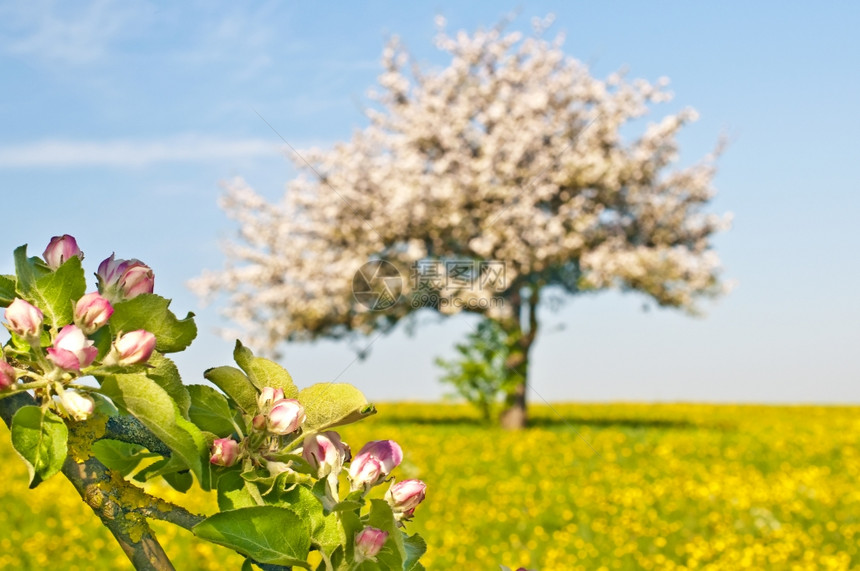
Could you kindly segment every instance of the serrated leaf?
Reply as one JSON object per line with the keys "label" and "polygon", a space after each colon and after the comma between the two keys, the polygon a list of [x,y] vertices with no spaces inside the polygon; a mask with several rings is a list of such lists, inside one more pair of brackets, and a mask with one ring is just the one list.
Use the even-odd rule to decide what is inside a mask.
{"label": "serrated leaf", "polygon": [[134,298],[114,305],[114,312],[109,322],[111,333],[115,336],[120,332],[128,332],[141,329],[148,331],[156,336],[156,349],[162,353],[170,353],[184,350],[193,340],[197,334],[197,328],[193,318],[194,314],[190,313],[183,319],[178,319],[168,308],[171,301],[155,294],[142,294]]}
{"label": "serrated leaf", "polygon": [[[153,380],[142,374],[119,374],[106,377],[102,384],[102,391],[121,409],[136,417],[182,460],[200,480],[202,466],[200,449],[203,436],[195,426],[181,416],[176,404],[166,391]],[[188,424],[192,427],[196,434],[190,433]]]}
{"label": "serrated leaf", "polygon": [[226,397],[211,387],[204,385],[188,385],[187,389],[191,403],[188,412],[190,420],[203,430],[210,432],[219,437],[225,437],[231,435],[235,430],[231,421],[232,413]]}
{"label": "serrated leaf", "polygon": [[423,568],[418,561],[421,556],[427,551],[427,545],[424,539],[417,533],[410,536],[403,534],[403,544],[405,552],[403,567],[403,571],[416,571]]}
{"label": "serrated leaf", "polygon": [[16,289],[22,296],[28,294],[35,285],[37,279],[47,274],[51,271],[43,261],[36,257],[27,257],[27,245],[22,245],[14,250],[14,256],[17,284]]}
{"label": "serrated leaf", "polygon": [[23,457],[27,464],[31,482],[31,488],[54,475],[61,469],[67,454],[68,429],[61,418],[49,410],[44,410],[40,407],[31,405],[20,408],[12,418],[11,437],[12,443],[17,452]]}
{"label": "serrated leaf", "polygon": [[298,399],[305,409],[306,420],[303,426],[304,430],[308,431],[312,430],[319,431],[332,427],[355,422],[376,412],[359,390],[353,386],[345,383],[318,383],[305,388],[299,392]]}
{"label": "serrated leaf", "polygon": [[240,370],[231,366],[221,366],[206,370],[204,373],[204,378],[216,385],[225,393],[233,399],[244,412],[252,413],[257,410],[257,400],[258,392],[245,374]]}
{"label": "serrated leaf", "polygon": [[86,287],[86,282],[79,257],[74,256],[63,264],[55,271],[42,275],[35,280],[22,295],[25,299],[42,310],[46,323],[58,328],[71,323],[74,317],[74,303],[84,294]]}
{"label": "serrated leaf", "polygon": [[6,307],[17,297],[15,276],[0,275],[0,307]]}
{"label": "serrated leaf", "polygon": [[94,456],[111,470],[119,473],[124,477],[128,475],[134,471],[142,460],[159,456],[157,454],[149,452],[142,446],[110,439],[103,439],[92,443],[91,450]]}
{"label": "serrated leaf", "polygon": [[241,369],[247,374],[250,381],[260,390],[267,387],[282,389],[286,398],[296,398],[299,392],[287,370],[277,363],[266,358],[254,356],[251,350],[244,346],[237,340],[234,352],[234,359]]}
{"label": "serrated leaf", "polygon": [[207,439],[206,435],[193,423],[189,420],[181,416],[177,416],[176,421],[177,425],[191,435],[193,441],[195,445],[199,460],[201,461],[201,466],[204,459],[208,459],[212,441]]}
{"label": "serrated leaf", "polygon": [[[325,514],[323,507],[316,494],[305,486],[300,485],[280,493],[277,504],[290,508],[306,521],[310,522],[312,543],[329,555],[339,546],[345,542],[345,537],[336,515]],[[319,481],[324,483],[324,479]]]}
{"label": "serrated leaf", "polygon": [[307,522],[303,520],[294,512],[288,508],[273,506],[255,506],[217,513],[192,528],[193,533],[201,538],[232,549],[259,562],[280,565],[290,565],[310,569],[306,560],[310,547],[310,532]]}
{"label": "serrated leaf", "polygon": [[187,418],[189,409],[191,403],[191,399],[186,386],[182,382],[181,377],[177,367],[172,360],[157,352],[154,351],[147,363],[150,366],[145,369],[145,375],[154,381],[165,390],[176,403],[180,410],[183,416]]}
{"label": "serrated leaf", "polygon": [[238,470],[234,470],[224,473],[219,477],[217,487],[217,498],[219,510],[223,512],[240,508],[258,506],[257,502],[248,490],[246,486],[253,485],[245,480],[240,474]]}

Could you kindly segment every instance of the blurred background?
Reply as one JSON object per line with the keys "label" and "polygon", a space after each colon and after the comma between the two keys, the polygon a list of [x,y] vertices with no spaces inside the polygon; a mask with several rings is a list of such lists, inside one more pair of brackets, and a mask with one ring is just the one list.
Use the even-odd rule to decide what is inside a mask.
{"label": "blurred background", "polygon": [[[294,148],[327,147],[365,125],[366,93],[381,71],[380,55],[387,38],[397,33],[420,63],[441,67],[446,60],[433,44],[435,14],[446,16],[449,30],[488,28],[516,9],[522,14],[509,27],[529,31],[532,16],[557,15],[549,34],[566,33],[565,52],[587,63],[597,78],[627,67],[630,77],[671,78],[674,101],[656,106],[648,121],[693,105],[702,119],[680,132],[681,165],[700,159],[723,134],[731,141],[719,164],[713,213],[733,212],[735,227],[715,238],[716,249],[737,289],[706,309],[706,319],[691,319],[676,311],[642,311],[644,297],[610,293],[576,298],[555,312],[542,307],[543,332],[534,349],[531,383],[546,399],[671,401],[842,402],[860,400],[860,359],[856,351],[860,306],[854,291],[860,272],[852,254],[860,244],[853,220],[858,211],[858,147],[852,140],[860,119],[855,109],[860,81],[852,71],[857,63],[856,8],[834,3],[813,7],[797,4],[720,7],[562,4],[442,3],[405,8],[383,3],[333,9],[293,3],[189,4],[91,2],[72,6],[46,2],[9,3],[0,8],[0,75],[5,78],[0,108],[0,190],[3,196],[3,252],[27,242],[38,255],[53,234],[75,234],[92,269],[114,249],[119,257],[138,257],[156,269],[158,291],[173,299],[174,312],[197,312],[201,336],[179,360],[189,382],[210,366],[228,361],[231,342],[212,333],[224,324],[215,305],[205,307],[185,288],[187,280],[224,264],[218,241],[232,237],[236,227],[218,207],[219,182],[240,175],[269,201],[279,200],[294,171],[281,140],[254,112],[259,112]],[[422,327],[410,338],[402,328],[376,341],[368,360],[352,364],[344,377],[376,399],[436,399],[442,394],[432,357],[451,354],[453,343],[473,328],[465,316]],[[355,355],[346,343],[324,342],[286,348],[284,361],[296,378],[310,382],[335,378]],[[0,272],[10,272],[11,256],[5,257]]]}

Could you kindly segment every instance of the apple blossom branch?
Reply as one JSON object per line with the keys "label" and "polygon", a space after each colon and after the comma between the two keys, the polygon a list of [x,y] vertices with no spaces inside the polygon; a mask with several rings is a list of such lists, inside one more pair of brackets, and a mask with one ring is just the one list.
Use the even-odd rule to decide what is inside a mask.
{"label": "apple blossom branch", "polygon": [[[82,498],[109,530],[137,570],[152,571],[170,571],[175,569],[148,524],[147,519],[164,521],[189,530],[204,520],[206,516],[195,514],[182,507],[151,495],[114,473],[96,458],[76,459],[70,455],[65,461],[61,471]],[[112,439],[143,446],[153,452],[170,455],[169,448],[134,417],[110,417],[104,424],[104,433],[99,439]],[[24,406],[36,403],[29,393],[22,392],[0,399],[0,417],[10,428],[15,411]],[[86,421],[69,424],[72,441],[83,432],[88,436],[98,418],[92,417]],[[291,567],[254,563],[264,571],[289,571]]]}
{"label": "apple blossom branch", "polygon": [[[144,504],[158,501],[121,478],[114,476],[106,466],[93,457],[80,462],[69,455],[60,469],[84,501],[100,519],[105,527],[110,531],[136,569],[147,571],[171,571],[175,569],[148,524],[145,515],[130,506],[138,502],[129,503],[118,501],[129,493],[134,494],[136,500],[143,500]],[[34,404],[35,400],[27,393],[22,392],[0,400],[0,415],[10,428],[14,414],[21,407]],[[181,508],[174,506],[177,510],[176,518],[194,516]],[[72,423],[71,434],[80,428],[79,423]],[[113,486],[107,487],[101,485],[108,482]]]}

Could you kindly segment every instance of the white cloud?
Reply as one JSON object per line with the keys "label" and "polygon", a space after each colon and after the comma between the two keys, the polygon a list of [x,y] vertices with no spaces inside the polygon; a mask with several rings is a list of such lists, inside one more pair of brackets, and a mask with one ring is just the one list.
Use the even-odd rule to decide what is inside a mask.
{"label": "white cloud", "polygon": [[145,26],[154,9],[143,2],[120,2],[112,0],[97,0],[87,3],[59,4],[51,0],[5,4],[0,10],[0,49],[10,54],[33,57],[68,64],[86,64],[102,59],[115,42],[119,41]]}
{"label": "white cloud", "polygon": [[165,139],[148,141],[134,140],[82,141],[51,139],[18,145],[0,146],[0,168],[108,166],[112,167],[142,167],[157,163],[181,163],[250,158],[277,155],[283,152],[280,145],[269,139],[230,139],[222,137],[210,137],[199,135],[182,135]]}

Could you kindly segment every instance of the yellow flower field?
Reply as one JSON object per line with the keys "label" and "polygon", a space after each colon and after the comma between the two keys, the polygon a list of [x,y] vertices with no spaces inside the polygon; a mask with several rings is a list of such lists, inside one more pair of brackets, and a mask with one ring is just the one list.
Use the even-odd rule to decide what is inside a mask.
{"label": "yellow flower field", "polygon": [[[534,428],[519,434],[481,426],[465,405],[381,404],[379,416],[341,431],[355,452],[366,440],[390,438],[402,444],[406,459],[395,472],[400,478],[417,477],[428,482],[427,500],[418,509],[409,530],[421,532],[430,547],[423,561],[428,569],[499,569],[499,564],[540,570],[655,569],[860,569],[860,407],[783,407],[711,405],[569,404],[532,408]],[[6,428],[0,436],[0,453],[8,480],[0,495],[0,569],[130,569],[121,551],[61,476],[29,491],[25,466],[12,451]],[[155,526],[178,569],[237,569],[241,559],[221,548],[198,542],[189,533],[167,525]],[[214,499],[201,493],[188,496],[166,491],[173,500],[201,512],[212,512]]]}

